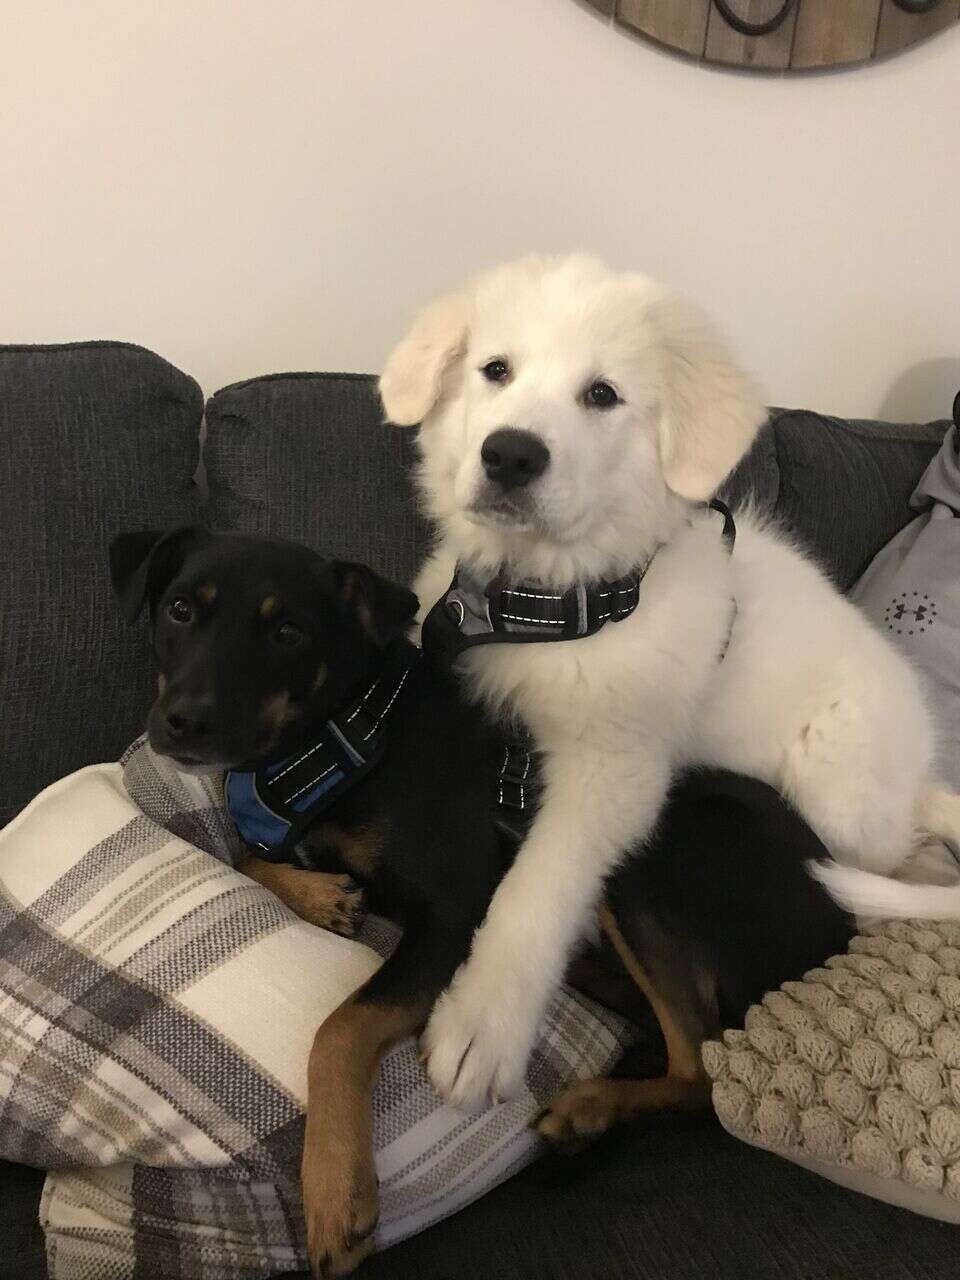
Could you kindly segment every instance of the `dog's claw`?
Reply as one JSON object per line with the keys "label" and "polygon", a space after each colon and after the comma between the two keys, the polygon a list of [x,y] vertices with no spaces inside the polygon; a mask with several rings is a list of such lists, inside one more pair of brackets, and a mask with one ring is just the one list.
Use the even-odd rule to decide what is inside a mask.
{"label": "dog's claw", "polygon": [[618,1114],[614,1100],[615,1095],[606,1089],[603,1081],[584,1081],[565,1090],[538,1113],[530,1123],[530,1128],[549,1143],[556,1150],[565,1154],[576,1154],[594,1142],[616,1122]]}
{"label": "dog's claw", "polygon": [[328,1199],[321,1209],[320,1205],[307,1207],[308,1255],[312,1271],[317,1280],[348,1275],[372,1252],[379,1215],[375,1190],[355,1188],[345,1204],[334,1206]]}
{"label": "dog's claw", "polygon": [[348,938],[355,937],[362,926],[365,918],[365,894],[363,888],[349,876],[343,876],[343,882],[339,887],[340,896],[334,902],[326,927],[331,931]]}

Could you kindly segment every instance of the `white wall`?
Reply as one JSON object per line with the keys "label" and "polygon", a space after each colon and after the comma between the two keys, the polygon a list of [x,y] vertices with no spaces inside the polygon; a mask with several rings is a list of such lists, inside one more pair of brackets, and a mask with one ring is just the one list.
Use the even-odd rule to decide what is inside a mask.
{"label": "white wall", "polygon": [[527,249],[592,248],[619,265],[645,269],[701,300],[725,326],[775,401],[850,413],[932,416],[946,413],[960,370],[960,27],[886,64],[856,71],[793,79],[757,78],[706,69],[663,54],[611,28],[574,0],[248,0],[36,0],[4,7],[0,79],[0,341],[45,341],[108,335],[143,342],[197,376],[206,390],[259,372],[293,368],[376,369],[415,304],[476,267]]}

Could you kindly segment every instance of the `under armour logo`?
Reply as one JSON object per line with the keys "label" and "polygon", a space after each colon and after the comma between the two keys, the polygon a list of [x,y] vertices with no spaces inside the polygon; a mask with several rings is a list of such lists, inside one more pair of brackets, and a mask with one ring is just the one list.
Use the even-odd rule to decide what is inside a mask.
{"label": "under armour logo", "polygon": [[899,634],[922,634],[932,626],[937,615],[936,602],[930,599],[929,595],[915,591],[902,593],[893,599],[885,611],[884,620],[888,629]]}

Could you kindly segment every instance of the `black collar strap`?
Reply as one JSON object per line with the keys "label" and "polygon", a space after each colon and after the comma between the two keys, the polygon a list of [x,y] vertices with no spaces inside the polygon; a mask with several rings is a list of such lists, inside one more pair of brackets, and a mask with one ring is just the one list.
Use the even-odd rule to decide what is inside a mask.
{"label": "black collar strap", "polygon": [[230,770],[225,779],[226,806],[244,841],[268,860],[280,862],[295,860],[307,866],[312,865],[307,854],[296,847],[306,833],[342,793],[370,771],[383,755],[388,721],[400,693],[420,655],[414,646],[404,641],[388,651],[382,669],[361,695],[324,723],[316,739],[294,755],[249,771]]}
{"label": "black collar strap", "polygon": [[[449,662],[465,650],[480,644],[568,641],[595,634],[609,621],[618,622],[631,615],[639,603],[640,585],[654,557],[620,579],[589,584],[579,583],[561,592],[536,583],[509,583],[502,572],[489,581],[477,577],[465,566],[459,564],[450,587],[429,611],[423,626],[423,648],[431,658]],[[708,505],[723,518],[722,536],[732,552],[736,532],[732,513],[716,499]]]}

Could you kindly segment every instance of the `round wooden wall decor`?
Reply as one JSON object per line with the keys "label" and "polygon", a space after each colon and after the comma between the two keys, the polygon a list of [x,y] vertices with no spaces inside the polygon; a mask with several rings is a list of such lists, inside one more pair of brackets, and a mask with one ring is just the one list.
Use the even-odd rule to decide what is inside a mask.
{"label": "round wooden wall decor", "polygon": [[768,71],[800,71],[859,64],[895,53],[960,21],[960,0],[587,0],[595,8],[614,19],[619,25],[672,49],[710,63]]}

